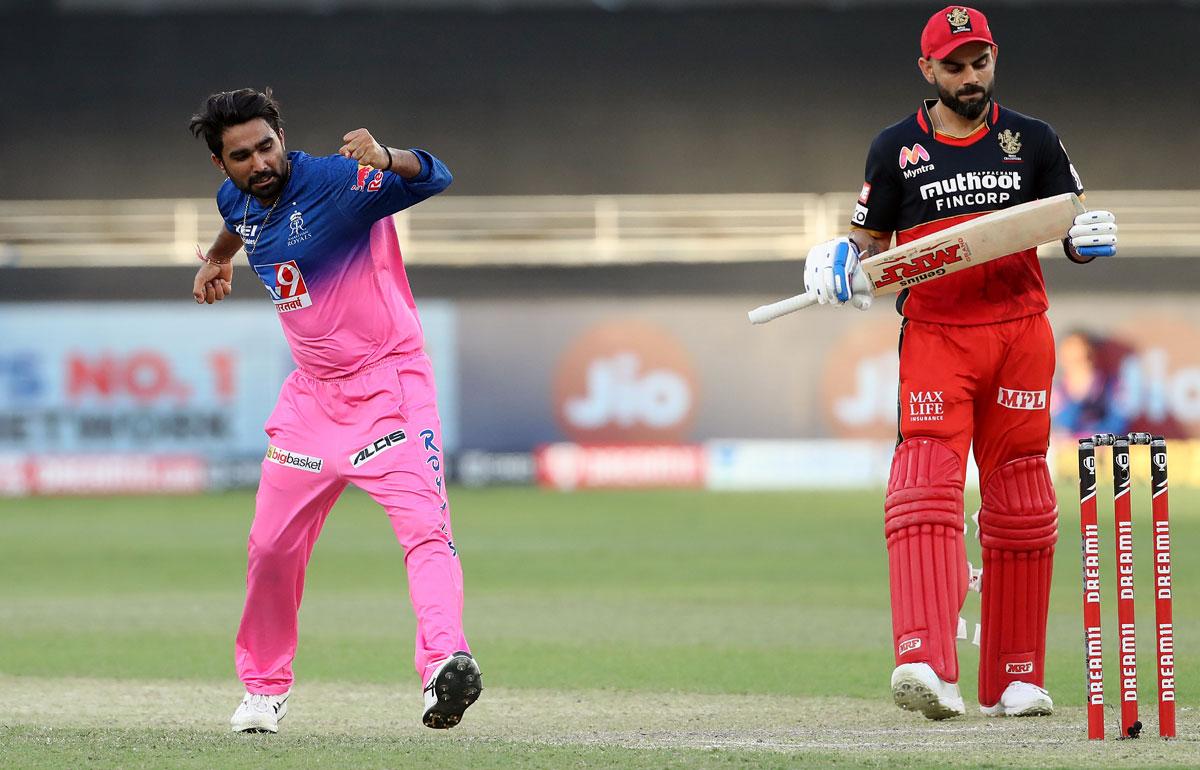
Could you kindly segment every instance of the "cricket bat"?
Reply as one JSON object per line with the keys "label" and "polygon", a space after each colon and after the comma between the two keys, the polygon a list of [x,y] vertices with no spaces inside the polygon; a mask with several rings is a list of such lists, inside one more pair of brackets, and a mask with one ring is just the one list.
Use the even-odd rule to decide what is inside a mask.
{"label": "cricket bat", "polygon": [[[857,293],[868,288],[874,296],[896,293],[907,287],[926,282],[1064,237],[1078,215],[1087,211],[1075,193],[1065,193],[1049,198],[1036,200],[991,213],[916,239],[905,244],[862,260],[853,278],[853,285]],[[762,324],[817,303],[815,294],[806,293],[753,309],[748,313],[751,324]]]}

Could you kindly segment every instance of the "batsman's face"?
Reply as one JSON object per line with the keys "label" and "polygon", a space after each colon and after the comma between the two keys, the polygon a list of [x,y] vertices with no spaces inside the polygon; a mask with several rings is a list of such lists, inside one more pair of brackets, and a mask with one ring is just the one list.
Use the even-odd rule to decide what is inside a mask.
{"label": "batsman's face", "polygon": [[919,63],[923,74],[928,82],[935,86],[940,101],[956,113],[971,120],[977,119],[987,107],[992,98],[994,87],[996,51],[992,46],[984,42],[977,41],[962,45],[942,59],[921,59]]}
{"label": "batsman's face", "polygon": [[265,120],[259,118],[226,128],[222,135],[223,145],[221,158],[213,158],[214,162],[226,173],[237,188],[262,200],[269,201],[277,197],[281,191],[286,177],[286,152],[282,130],[278,135]]}

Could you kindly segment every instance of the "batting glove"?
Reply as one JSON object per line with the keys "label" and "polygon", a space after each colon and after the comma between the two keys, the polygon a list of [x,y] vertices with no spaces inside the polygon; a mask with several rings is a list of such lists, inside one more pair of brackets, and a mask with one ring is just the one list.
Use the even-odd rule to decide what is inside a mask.
{"label": "batting glove", "polygon": [[869,291],[855,291],[854,279],[859,263],[859,252],[857,247],[849,238],[843,237],[824,242],[812,248],[806,257],[804,279],[806,293],[815,295],[819,304],[842,305],[849,302],[861,311],[870,307],[873,298]]}
{"label": "batting glove", "polygon": [[1097,210],[1078,215],[1064,242],[1064,248],[1068,257],[1073,261],[1081,264],[1089,262],[1096,257],[1110,257],[1116,255],[1117,229],[1114,215],[1109,211]]}

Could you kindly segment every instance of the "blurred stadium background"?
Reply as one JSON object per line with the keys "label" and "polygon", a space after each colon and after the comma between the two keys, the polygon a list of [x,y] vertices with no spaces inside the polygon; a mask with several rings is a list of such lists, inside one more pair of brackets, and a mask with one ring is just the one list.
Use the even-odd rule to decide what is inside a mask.
{"label": "blurred stadium background", "polygon": [[[897,317],[886,301],[866,313],[814,312],[755,329],[744,320],[747,308],[800,291],[803,253],[846,226],[870,139],[928,95],[914,65],[920,24],[941,3],[766,0],[0,0],[0,511],[0,618],[0,677],[88,676],[83,650],[121,646],[86,622],[73,643],[50,618],[100,599],[137,596],[122,551],[171,553],[173,515],[182,532],[201,532],[210,503],[221,544],[197,592],[222,596],[192,619],[211,643],[184,675],[206,681],[231,677],[227,660],[239,598],[240,551],[264,445],[261,426],[292,363],[275,318],[239,256],[233,299],[203,308],[189,300],[195,242],[207,244],[220,225],[212,197],[220,179],[185,123],[209,92],[270,85],[283,105],[289,148],[330,154],[345,131],[364,125],[389,145],[428,147],[456,174],[451,191],[396,217],[439,383],[459,539],[481,548],[476,575],[468,545],[463,565],[481,607],[468,624],[504,686],[545,687],[515,640],[546,629],[514,631],[511,615],[542,610],[516,601],[504,575],[505,551],[490,552],[487,538],[510,526],[569,554],[573,521],[604,547],[547,570],[564,588],[555,601],[592,607],[578,633],[603,640],[604,619],[642,610],[653,629],[662,581],[699,579],[686,565],[746,521],[767,539],[736,540],[771,577],[716,572],[673,599],[707,603],[758,623],[780,608],[759,607],[763,591],[779,593],[783,614],[805,615],[821,604],[798,586],[827,577],[851,551],[865,562],[843,600],[870,621],[833,619],[825,642],[861,633],[863,678],[838,695],[876,697],[889,668],[879,497],[894,440]],[[1079,268],[1048,246],[1043,262],[1060,349],[1054,452],[1064,510],[1057,615],[1063,703],[1079,694],[1072,521],[1073,438],[1102,429],[1164,431],[1171,442],[1171,480],[1185,506],[1200,476],[1200,206],[1197,146],[1200,7],[1196,2],[991,2],[981,3],[999,40],[998,101],[1054,124],[1088,187],[1088,204],[1118,212],[1121,258]],[[807,673],[786,679],[794,688],[713,673],[786,638],[700,631],[699,610],[676,609],[679,624],[694,631],[695,669],[654,686],[722,692],[823,693]],[[863,538],[824,555],[829,565],[791,565],[809,515],[837,533],[839,515],[862,526]],[[603,536],[608,517],[666,542],[696,543],[672,576],[638,570],[661,556]],[[626,656],[647,671],[636,622],[603,652],[615,662],[568,687],[636,687],[615,673]],[[581,569],[597,583],[618,580],[604,600],[566,576],[581,558],[610,560],[629,583],[603,570]],[[60,562],[80,557],[102,532],[123,533],[72,583]],[[97,676],[170,678],[172,669],[131,656]],[[182,579],[150,606],[163,608],[193,599]],[[567,672],[571,644],[538,652]],[[1195,535],[1186,507],[1179,512],[1180,545]],[[784,624],[798,652],[808,638],[794,619]],[[155,656],[169,655],[173,614]],[[346,597],[368,590],[344,574]],[[328,665],[316,678],[355,675]],[[397,596],[376,592],[392,613]],[[676,488],[676,492],[593,491]]]}

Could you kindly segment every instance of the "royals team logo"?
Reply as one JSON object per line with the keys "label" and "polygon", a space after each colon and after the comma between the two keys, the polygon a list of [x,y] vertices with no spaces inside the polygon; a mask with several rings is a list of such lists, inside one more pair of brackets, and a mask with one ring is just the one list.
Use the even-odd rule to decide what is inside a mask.
{"label": "royals team logo", "polygon": [[279,313],[284,313],[311,306],[312,300],[301,272],[295,260],[264,266],[260,269],[268,272],[264,277],[266,286]]}
{"label": "royals team logo", "polygon": [[947,12],[946,17],[950,27],[951,34],[958,34],[964,32],[970,32],[972,29],[969,12],[963,7],[956,7],[951,9]]}
{"label": "royals team logo", "polygon": [[287,246],[292,246],[305,240],[311,237],[311,233],[306,231],[302,211],[296,210],[289,216],[289,228],[290,230],[287,242]]}
{"label": "royals team logo", "polygon": [[916,143],[912,148],[902,147],[899,154],[899,166],[902,170],[906,168],[910,165],[916,166],[918,163],[930,161],[930,156],[927,150],[920,143]]}

